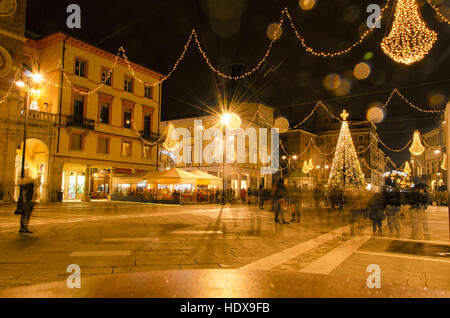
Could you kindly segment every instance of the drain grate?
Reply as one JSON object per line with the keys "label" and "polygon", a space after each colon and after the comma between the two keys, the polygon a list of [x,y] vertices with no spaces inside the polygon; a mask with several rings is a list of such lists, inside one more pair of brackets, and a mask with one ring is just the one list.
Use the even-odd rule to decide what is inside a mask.
{"label": "drain grate", "polygon": [[446,258],[450,258],[450,246],[444,245],[439,245],[423,243],[398,241],[393,241],[386,250],[388,252],[407,254],[413,255],[426,256],[439,257]]}

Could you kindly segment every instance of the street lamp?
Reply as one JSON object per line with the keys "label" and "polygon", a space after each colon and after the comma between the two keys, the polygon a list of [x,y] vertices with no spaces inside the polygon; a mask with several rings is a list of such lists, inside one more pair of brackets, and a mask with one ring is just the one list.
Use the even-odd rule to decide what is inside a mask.
{"label": "street lamp", "polygon": [[241,120],[239,116],[239,115],[232,113],[224,113],[221,117],[222,128],[223,134],[223,167],[223,173],[222,177],[223,181],[222,200],[221,204],[225,206],[225,165],[226,157],[225,146],[226,138],[225,134],[226,132],[226,128],[233,129],[238,129],[241,125]]}
{"label": "street lamp", "polygon": [[[42,81],[42,75],[38,73],[32,73],[28,71],[24,71],[26,78],[26,83],[22,80],[17,81],[16,85],[20,88],[27,86],[27,97],[25,106],[24,121],[23,143],[21,169],[21,180],[25,179],[24,170],[25,162],[26,146],[27,134],[28,116],[28,112],[30,104],[30,94],[32,87],[33,83],[38,83]],[[23,181],[19,186],[20,187],[18,200],[16,209],[15,214],[23,214]]]}

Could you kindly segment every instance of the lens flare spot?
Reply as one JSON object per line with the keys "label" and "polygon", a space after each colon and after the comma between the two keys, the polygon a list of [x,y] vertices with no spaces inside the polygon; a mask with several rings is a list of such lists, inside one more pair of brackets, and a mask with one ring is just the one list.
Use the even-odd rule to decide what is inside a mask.
{"label": "lens flare spot", "polygon": [[299,0],[299,7],[303,10],[308,11],[306,10],[310,10],[314,8],[317,2],[316,0]]}
{"label": "lens flare spot", "polygon": [[270,40],[277,40],[281,37],[283,32],[282,28],[279,23],[273,23],[269,25],[267,29],[267,35]]}
{"label": "lens flare spot", "polygon": [[371,72],[371,67],[367,64],[368,63],[362,62],[356,65],[353,72],[354,75],[357,79],[362,80],[368,78]]}

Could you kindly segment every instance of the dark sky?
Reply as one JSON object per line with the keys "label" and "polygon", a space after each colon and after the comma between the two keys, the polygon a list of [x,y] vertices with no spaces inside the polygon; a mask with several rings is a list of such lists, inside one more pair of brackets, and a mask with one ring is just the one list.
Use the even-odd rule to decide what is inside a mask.
{"label": "dark sky", "polygon": [[[282,9],[287,6],[298,29],[311,46],[319,50],[328,51],[346,47],[359,39],[358,29],[365,23],[367,17],[366,8],[371,2],[385,6],[385,0],[318,0],[314,10],[303,11],[296,0],[133,0],[126,1],[106,0],[59,0],[28,0],[27,30],[42,36],[61,31],[113,53],[123,44],[131,61],[165,74],[173,67],[193,27],[197,30],[202,45],[214,65],[225,73],[230,73],[232,64],[239,63],[251,68],[260,60],[268,46],[267,28],[271,23],[279,22]],[[425,59],[411,66],[398,65],[381,51],[380,42],[387,31],[387,25],[392,7],[387,12],[381,28],[373,32],[366,41],[345,56],[329,59],[312,56],[301,47],[288,23],[284,23],[282,36],[275,44],[271,54],[260,70],[244,81],[238,82],[232,94],[236,100],[258,100],[274,107],[279,115],[286,116],[292,123],[301,120],[309,113],[317,100],[323,100],[335,115],[345,107],[351,114],[350,119],[363,119],[370,104],[374,102],[384,103],[392,89],[396,88],[416,105],[426,108],[433,102],[436,109],[443,109],[449,97],[450,41],[450,26],[436,19],[433,9],[424,0],[419,0],[423,17],[428,27],[438,33],[438,41]],[[216,106],[217,100],[217,87],[231,84],[210,71],[196,47],[192,45],[179,67],[163,85],[162,120],[200,114],[202,105]],[[439,125],[439,117],[416,111],[394,96],[382,123],[377,126],[382,139],[392,147],[401,147],[411,138],[414,128],[425,132]],[[323,84],[324,78],[332,72],[350,80],[351,88],[345,96],[338,96]],[[80,30],[69,30],[66,25],[66,7],[71,3],[79,4],[82,11],[82,25]],[[366,80],[358,80],[352,75],[354,66],[363,60],[366,52],[373,52],[373,58],[367,61],[373,70]],[[387,152],[398,163],[409,158],[409,151],[398,154]],[[444,0],[443,4],[450,5],[450,0]]]}

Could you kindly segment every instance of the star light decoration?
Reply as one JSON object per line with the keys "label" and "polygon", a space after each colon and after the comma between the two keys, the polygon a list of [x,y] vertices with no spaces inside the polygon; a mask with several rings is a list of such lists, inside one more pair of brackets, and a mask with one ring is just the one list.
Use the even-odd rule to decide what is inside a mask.
{"label": "star light decoration", "polygon": [[395,14],[394,20],[390,34],[381,41],[381,46],[385,54],[392,58],[395,62],[409,65],[422,60],[433,46],[437,39],[437,34],[435,31],[428,29],[421,16],[416,0],[398,0],[395,10]]}
{"label": "star light decoration", "polygon": [[411,147],[409,149],[410,152],[414,155],[418,156],[422,154],[424,152],[425,148],[421,143],[420,134],[418,130],[414,131],[413,140]]}

